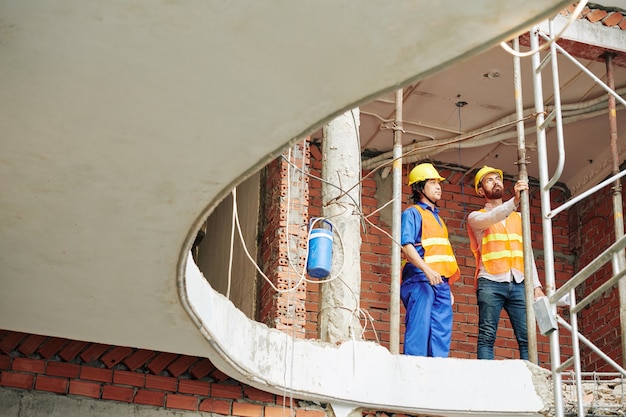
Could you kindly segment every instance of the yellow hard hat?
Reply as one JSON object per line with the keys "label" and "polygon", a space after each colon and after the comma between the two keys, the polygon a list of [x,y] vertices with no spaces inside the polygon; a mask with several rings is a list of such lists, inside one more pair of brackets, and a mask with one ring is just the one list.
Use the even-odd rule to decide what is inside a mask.
{"label": "yellow hard hat", "polygon": [[500,178],[503,179],[503,171],[499,169],[494,168],[487,166],[483,166],[476,174],[475,176],[474,183],[476,193],[478,193],[478,189],[484,176],[490,173],[495,173],[499,174]]}
{"label": "yellow hard hat", "polygon": [[411,186],[412,184],[430,179],[437,179],[441,181],[445,181],[445,178],[441,177],[437,170],[436,170],[432,164],[428,163],[423,163],[414,167],[410,172],[408,178],[408,185]]}

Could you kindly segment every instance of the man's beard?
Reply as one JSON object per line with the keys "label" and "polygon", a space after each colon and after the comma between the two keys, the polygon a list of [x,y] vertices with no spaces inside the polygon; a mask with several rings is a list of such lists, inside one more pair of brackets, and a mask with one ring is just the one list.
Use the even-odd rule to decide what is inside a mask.
{"label": "man's beard", "polygon": [[503,189],[501,188],[497,188],[497,190],[494,186],[490,191],[484,190],[485,195],[487,199],[494,200],[501,199],[503,195]]}

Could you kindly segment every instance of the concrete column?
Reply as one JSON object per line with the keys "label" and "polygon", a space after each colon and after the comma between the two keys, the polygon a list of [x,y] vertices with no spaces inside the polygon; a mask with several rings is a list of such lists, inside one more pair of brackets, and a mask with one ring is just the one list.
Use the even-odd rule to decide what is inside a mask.
{"label": "concrete column", "polygon": [[334,227],[333,258],[331,272],[327,282],[321,284],[319,323],[318,328],[320,340],[338,344],[351,339],[361,340],[362,327],[360,323],[360,288],[361,284],[360,255],[361,237],[360,233],[361,157],[358,131],[359,127],[359,109],[353,109],[336,118],[323,128],[322,159],[323,166],[322,171],[322,216],[330,221]]}

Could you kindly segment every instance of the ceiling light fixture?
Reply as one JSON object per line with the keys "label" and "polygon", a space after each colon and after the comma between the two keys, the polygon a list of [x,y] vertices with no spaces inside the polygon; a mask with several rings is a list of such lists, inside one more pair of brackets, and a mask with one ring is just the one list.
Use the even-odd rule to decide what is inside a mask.
{"label": "ceiling light fixture", "polygon": [[496,71],[490,71],[482,75],[486,78],[491,79],[496,79],[500,77],[500,72]]}

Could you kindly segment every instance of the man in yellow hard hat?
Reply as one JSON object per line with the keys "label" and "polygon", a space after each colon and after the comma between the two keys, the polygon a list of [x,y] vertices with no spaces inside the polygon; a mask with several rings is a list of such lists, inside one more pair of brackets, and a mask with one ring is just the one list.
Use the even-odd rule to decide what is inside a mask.
{"label": "man in yellow hard hat", "polygon": [[[524,277],[524,266],[521,216],[516,210],[520,201],[520,193],[529,189],[527,181],[518,180],[514,187],[515,196],[503,203],[503,171],[485,165],[475,174],[474,185],[476,193],[485,198],[485,205],[483,209],[471,212],[468,217],[468,230],[471,248],[476,261],[475,283],[479,312],[479,329],[477,347],[478,359],[494,359],[494,347],[499,320],[502,309],[507,312],[517,340],[521,359],[528,359],[528,347]],[[535,299],[544,295],[538,277],[536,266],[533,258],[533,271],[534,295]]]}
{"label": "man in yellow hard hat", "polygon": [[441,181],[445,180],[430,163],[423,163],[414,167],[409,174],[408,183],[412,191],[412,198],[415,204],[404,211],[402,215],[401,239],[402,251],[407,261],[402,271],[401,298],[406,310],[405,323],[404,353],[409,355],[437,357],[448,357],[450,348],[453,315],[452,310],[453,298],[449,286],[460,277],[459,268],[449,241],[446,225],[439,215],[437,204],[442,195]]}

